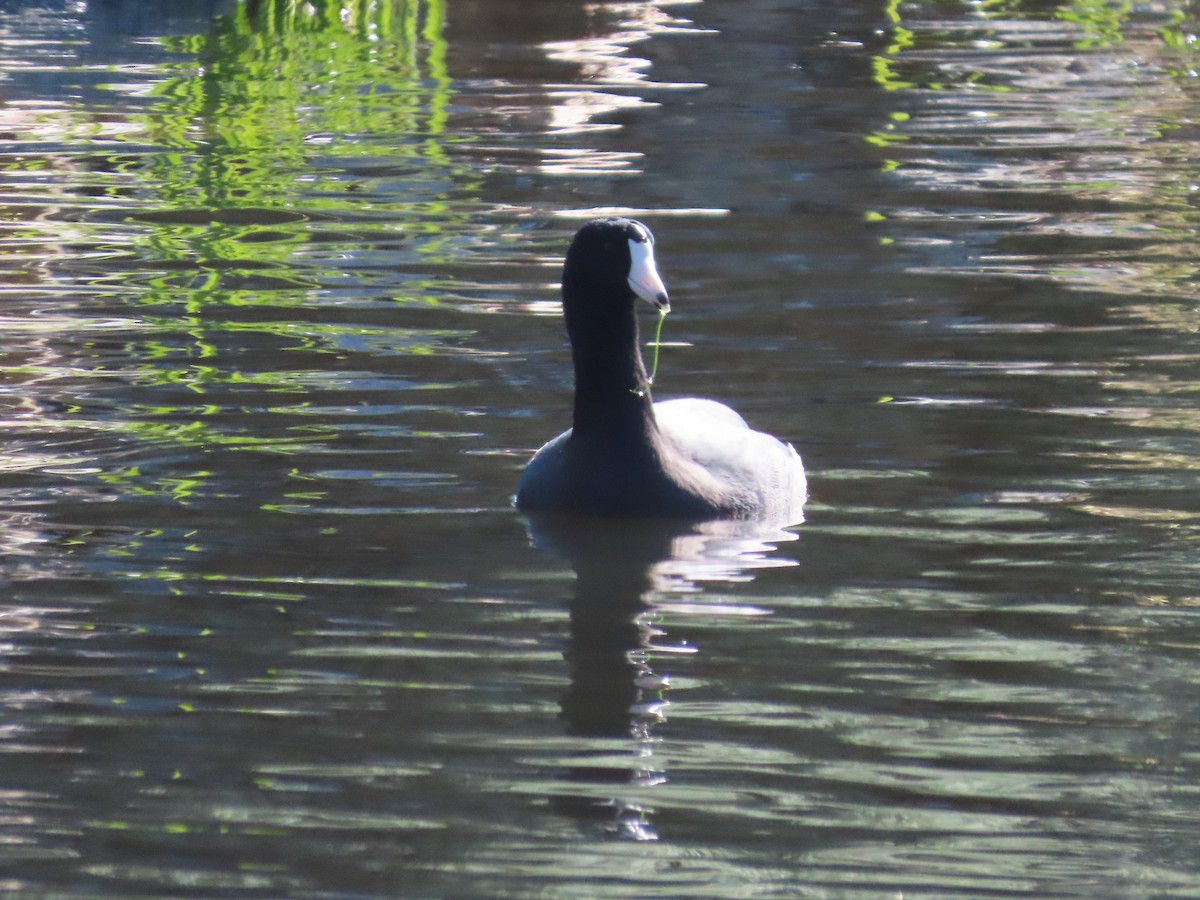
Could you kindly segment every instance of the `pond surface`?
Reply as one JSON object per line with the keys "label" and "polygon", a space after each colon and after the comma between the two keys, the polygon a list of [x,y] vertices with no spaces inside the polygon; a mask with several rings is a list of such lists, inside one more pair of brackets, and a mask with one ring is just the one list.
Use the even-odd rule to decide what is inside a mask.
{"label": "pond surface", "polygon": [[[327,897],[1200,897],[1200,112],[1195,8],[1186,3],[707,0],[703,3],[447,2],[155,3],[6,2],[0,25],[0,585],[0,885],[28,896]],[[569,424],[571,384],[556,281],[572,231],[599,209],[631,210],[656,230],[660,268],[673,296],[655,394],[714,396],[799,448],[811,472],[807,520],[785,532],[749,527],[529,522],[510,505],[517,474],[534,448]]]}

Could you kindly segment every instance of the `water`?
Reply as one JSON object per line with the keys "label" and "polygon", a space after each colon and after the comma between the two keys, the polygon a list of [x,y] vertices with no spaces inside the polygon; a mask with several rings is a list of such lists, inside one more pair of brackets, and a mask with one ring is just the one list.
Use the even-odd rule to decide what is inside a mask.
{"label": "water", "polygon": [[[501,3],[173,3],[170,11],[117,1],[6,4],[0,27],[0,402],[4,439],[0,470],[0,884],[28,896],[1197,897],[1200,814],[1199,367],[1197,22],[1188,4],[816,4],[755,0],[647,4]],[[574,227],[600,208],[632,209],[652,226],[673,304],[656,392],[719,397],[799,447],[811,470],[807,522],[785,533],[714,524],[698,530],[525,521],[509,500],[524,459],[569,421],[569,370],[557,305],[558,264]]]}

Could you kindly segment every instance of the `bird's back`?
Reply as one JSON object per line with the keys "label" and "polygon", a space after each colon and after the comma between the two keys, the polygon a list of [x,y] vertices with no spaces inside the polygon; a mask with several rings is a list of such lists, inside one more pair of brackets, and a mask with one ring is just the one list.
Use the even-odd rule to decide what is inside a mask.
{"label": "bird's back", "polygon": [[732,499],[742,516],[767,519],[783,524],[791,524],[802,517],[801,510],[807,498],[807,483],[802,461],[793,447],[768,434],[751,429],[740,415],[729,407],[712,400],[686,398],[655,403],[654,412],[665,443],[674,450],[672,456],[688,460],[719,483]]}

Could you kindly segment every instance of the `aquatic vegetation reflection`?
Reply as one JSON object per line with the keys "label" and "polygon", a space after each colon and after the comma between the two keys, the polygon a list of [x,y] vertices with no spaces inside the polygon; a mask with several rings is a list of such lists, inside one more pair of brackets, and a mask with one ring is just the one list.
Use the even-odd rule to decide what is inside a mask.
{"label": "aquatic vegetation reflection", "polygon": [[[1196,11],[1186,2],[1148,5],[1082,1],[1043,7],[1017,3],[888,3],[889,34],[871,61],[875,83],[886,92],[890,113],[864,140],[877,150],[879,170],[895,191],[893,205],[870,210],[864,217],[887,252],[914,278],[949,279],[953,300],[934,316],[947,334],[1025,335],[1027,344],[1015,355],[999,341],[960,344],[944,359],[935,353],[901,365],[957,373],[981,392],[961,385],[920,401],[964,409],[1014,409],[1067,429],[1046,446],[1081,469],[1071,479],[1048,478],[1040,487],[1060,492],[1063,505],[1103,526],[1114,521],[1138,522],[1147,539],[1177,546],[1181,557],[1197,547],[1193,513],[1173,492],[1192,490],[1195,480],[1194,436],[1200,424],[1192,402],[1197,391],[1194,308],[1200,297],[1200,255],[1194,238],[1198,220]],[[1140,486],[1135,500],[1115,487],[1135,474]],[[996,432],[988,444],[1006,448],[1011,436]]]}
{"label": "aquatic vegetation reflection", "polygon": [[[933,212],[907,208],[879,212],[880,220],[902,220],[910,237],[935,232],[935,223],[949,215],[984,216],[996,223],[997,242],[970,248],[958,271],[1051,280],[1076,287],[1145,295],[1159,291],[1196,297],[1200,261],[1192,236],[1195,225],[1194,185],[1200,180],[1191,135],[1198,84],[1190,75],[1195,57],[1194,24],[1186,7],[1173,4],[1151,10],[1124,3],[1077,2],[1042,16],[1004,4],[957,10],[942,4],[888,5],[891,43],[873,59],[876,82],[896,96],[896,109],[887,125],[866,137],[888,154],[882,170],[950,201],[957,192],[961,206]],[[1021,216],[1025,227],[1015,229],[1013,216]],[[990,52],[964,52],[984,45]]]}
{"label": "aquatic vegetation reflection", "polygon": [[[465,330],[331,315],[324,309],[438,306],[436,269],[454,256],[456,234],[469,230],[466,211],[456,212],[450,197],[471,192],[476,175],[452,158],[447,120],[453,85],[446,64],[444,0],[347,1],[238,4],[207,33],[161,39],[180,61],[152,81],[147,72],[115,77],[101,89],[136,103],[120,128],[89,126],[94,114],[83,102],[43,114],[0,155],[0,169],[12,183],[37,185],[26,197],[6,197],[6,243],[32,263],[9,268],[0,291],[19,292],[10,308],[19,338],[7,344],[6,393],[19,399],[21,429],[71,438],[79,460],[99,461],[101,485],[184,500],[208,474],[206,468],[154,479],[110,456],[113,442],[125,439],[195,450],[266,450],[286,454],[325,443],[337,432],[303,414],[316,388],[347,376],[324,372],[313,357],[363,352],[423,356],[454,349]],[[247,410],[279,419],[278,428],[237,421]],[[55,466],[58,454],[46,453],[41,466]]]}

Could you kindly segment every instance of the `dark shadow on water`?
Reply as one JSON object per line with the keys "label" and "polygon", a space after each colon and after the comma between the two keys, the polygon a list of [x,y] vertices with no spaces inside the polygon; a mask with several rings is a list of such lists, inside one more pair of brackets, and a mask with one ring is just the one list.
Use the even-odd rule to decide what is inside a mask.
{"label": "dark shadow on water", "polygon": [[776,526],[743,522],[696,522],[673,520],[611,520],[558,516],[535,516],[528,521],[532,541],[566,556],[576,574],[576,591],[570,603],[570,634],[564,655],[570,670],[570,686],[560,701],[566,734],[586,745],[577,752],[578,761],[559,776],[578,790],[553,797],[552,808],[562,815],[627,839],[657,840],[652,807],[645,802],[646,793],[667,782],[668,774],[655,759],[654,726],[666,720],[669,675],[654,668],[672,655],[696,653],[696,648],[670,645],[660,623],[662,602],[679,593],[703,600],[698,591],[702,582],[747,581],[755,569],[793,564],[771,555],[777,543],[795,539],[795,535]]}

